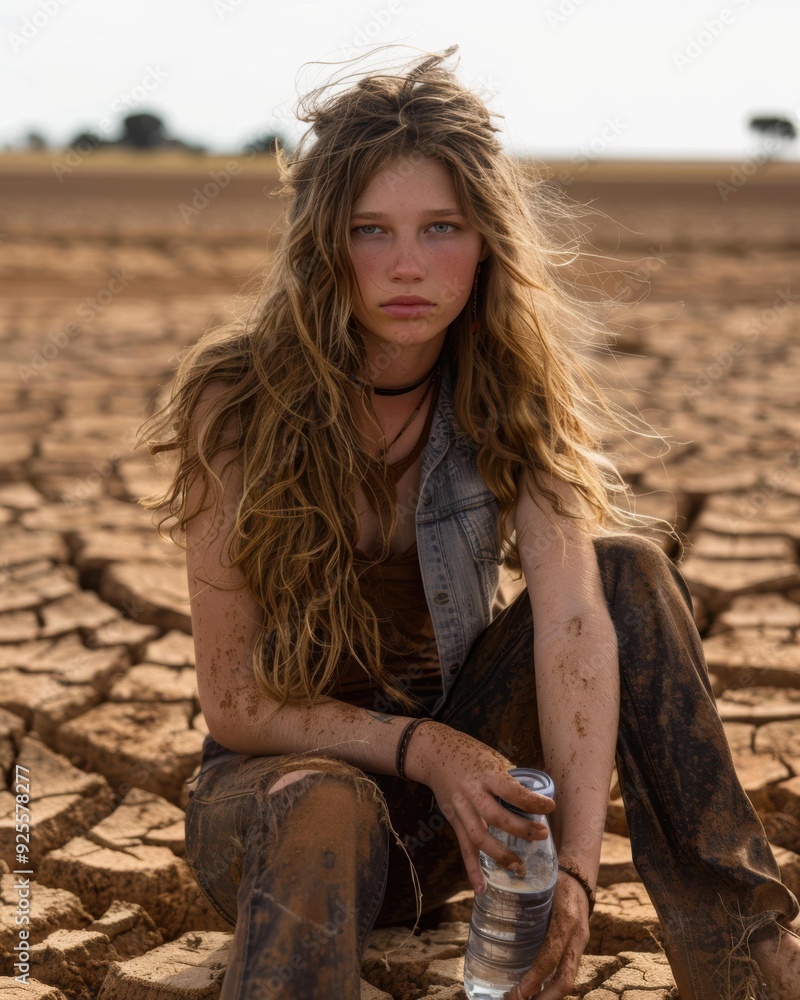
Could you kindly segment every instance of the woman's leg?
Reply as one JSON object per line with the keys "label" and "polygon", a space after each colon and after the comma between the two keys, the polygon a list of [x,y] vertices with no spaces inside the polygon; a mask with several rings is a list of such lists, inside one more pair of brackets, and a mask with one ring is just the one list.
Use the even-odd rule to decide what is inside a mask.
{"label": "woman's leg", "polygon": [[748,935],[755,941],[777,933],[776,919],[791,919],[798,914],[798,901],[783,884],[758,816],[739,783],[709,681],[701,641],[695,628],[688,589],[681,575],[657,545],[643,538],[609,538],[597,541],[596,548],[607,601],[617,629],[622,689],[617,761],[635,863],[658,912],[666,938],[666,948],[682,1000],[739,997],[754,985],[753,966],[748,960]]}
{"label": "woman's leg", "polygon": [[235,927],[229,965],[222,985],[221,1000],[258,1000],[275,997],[312,998],[327,996],[356,1000],[360,995],[360,960],[384,893],[388,834],[385,805],[375,784],[355,767],[328,757],[290,755],[273,757],[251,757],[218,765],[205,772],[191,795],[186,814],[187,859],[198,882],[217,910]]}
{"label": "woman's leg", "polygon": [[[776,918],[790,919],[799,911],[796,899],[780,881],[779,872],[757,816],[737,779],[710,685],[686,585],[672,563],[655,543],[632,535],[599,539],[595,545],[607,603],[617,629],[621,680],[621,706],[617,762],[630,827],[634,860],[663,924],[669,958],[683,1000],[716,1000],[735,996],[753,974],[745,949],[736,945],[754,927],[753,938],[776,933]],[[532,653],[533,628],[528,593],[523,592],[481,635],[469,653],[437,718],[498,750],[519,766],[542,767]],[[414,861],[424,888],[436,899],[450,888],[467,887],[458,847],[449,824],[430,837],[432,813],[424,806],[424,792],[408,788],[420,805],[407,813],[429,839],[416,838]],[[406,903],[401,884],[398,893],[387,893],[378,923],[390,917],[391,900]],[[390,869],[390,886],[403,870],[399,862]]]}

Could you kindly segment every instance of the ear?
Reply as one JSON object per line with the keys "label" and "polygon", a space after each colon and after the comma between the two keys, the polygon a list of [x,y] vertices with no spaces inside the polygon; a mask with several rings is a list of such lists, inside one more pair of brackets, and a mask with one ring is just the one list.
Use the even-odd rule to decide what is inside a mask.
{"label": "ear", "polygon": [[490,255],[491,251],[489,245],[485,239],[482,239],[479,260],[481,262],[485,261]]}

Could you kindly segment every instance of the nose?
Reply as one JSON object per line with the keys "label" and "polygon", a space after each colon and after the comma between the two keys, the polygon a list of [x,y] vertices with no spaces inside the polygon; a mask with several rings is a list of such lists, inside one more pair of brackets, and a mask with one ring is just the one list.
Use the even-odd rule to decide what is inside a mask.
{"label": "nose", "polygon": [[421,280],[426,276],[426,272],[419,249],[409,239],[398,242],[393,260],[389,270],[388,278],[395,281],[410,281]]}

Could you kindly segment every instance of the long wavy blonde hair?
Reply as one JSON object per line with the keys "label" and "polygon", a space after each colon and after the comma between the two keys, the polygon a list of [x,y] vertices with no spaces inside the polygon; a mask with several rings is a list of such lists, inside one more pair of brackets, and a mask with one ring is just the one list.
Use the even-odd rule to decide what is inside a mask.
{"label": "long wavy blonde hair", "polygon": [[[320,86],[301,99],[297,117],[312,125],[291,153],[279,153],[280,194],[288,197],[284,231],[262,291],[248,317],[204,334],[183,356],[167,404],[144,423],[139,434],[151,453],[176,450],[180,459],[168,489],[139,501],[147,509],[167,508],[158,528],[172,515],[172,540],[202,510],[212,483],[219,502],[223,486],[209,462],[234,439],[244,483],[229,541],[230,556],[264,613],[253,647],[252,669],[262,691],[280,704],[314,701],[332,687],[344,658],[351,657],[392,697],[408,708],[410,700],[383,668],[377,614],[362,592],[353,556],[360,530],[354,494],[358,485],[375,496],[384,516],[381,558],[388,553],[398,514],[364,450],[352,414],[353,378],[362,380],[365,403],[371,406],[371,382],[364,378],[366,354],[352,318],[357,287],[349,253],[349,218],[352,205],[377,171],[406,157],[430,156],[449,168],[463,212],[492,250],[479,271],[479,337],[469,337],[469,303],[449,328],[445,348],[456,368],[454,407],[462,430],[475,443],[479,472],[499,502],[498,549],[512,569],[520,566],[512,522],[520,474],[526,469],[557,512],[573,517],[543,480],[548,473],[576,487],[591,509],[595,533],[635,527],[623,479],[600,449],[604,434],[626,422],[622,412],[607,404],[576,345],[604,339],[602,314],[562,273],[581,259],[576,209],[560,191],[504,152],[489,110],[444,64],[458,47],[417,58],[397,72],[369,71],[338,94]],[[201,394],[212,383],[218,391],[202,427],[192,421]],[[188,510],[188,490],[198,476],[204,485],[199,503]]]}

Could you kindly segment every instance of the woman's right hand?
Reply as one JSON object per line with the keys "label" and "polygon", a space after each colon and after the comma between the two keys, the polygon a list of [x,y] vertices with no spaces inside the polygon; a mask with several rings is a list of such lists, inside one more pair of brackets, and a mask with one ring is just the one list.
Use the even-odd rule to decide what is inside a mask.
{"label": "woman's right hand", "polygon": [[409,779],[427,784],[432,790],[442,812],[456,832],[469,881],[478,895],[485,889],[485,880],[479,858],[480,850],[502,866],[521,873],[522,859],[488,832],[487,827],[491,825],[529,841],[544,839],[549,835],[547,826],[517,815],[496,801],[498,796],[526,812],[540,814],[550,813],[556,806],[552,799],[527,789],[507,772],[515,765],[498,752],[473,737],[438,722],[432,722],[417,728],[407,750],[405,772]]}

